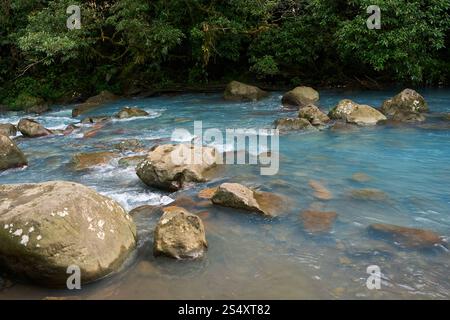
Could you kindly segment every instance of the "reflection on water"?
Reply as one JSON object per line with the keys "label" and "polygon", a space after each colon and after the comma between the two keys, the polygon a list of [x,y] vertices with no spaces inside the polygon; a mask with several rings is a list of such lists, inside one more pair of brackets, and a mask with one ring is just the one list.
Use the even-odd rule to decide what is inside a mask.
{"label": "reflection on water", "polygon": [[[6,286],[0,277],[0,299],[60,297],[88,299],[168,299],[201,298],[214,299],[253,298],[298,299],[349,298],[355,299],[450,298],[449,262],[449,250],[443,246],[425,250],[402,249],[381,237],[375,238],[367,233],[368,224],[381,222],[433,230],[447,238],[450,234],[450,131],[433,126],[435,119],[431,117],[431,126],[380,126],[349,131],[331,130],[308,134],[294,133],[280,137],[280,170],[276,176],[260,176],[258,166],[228,166],[220,177],[208,183],[171,194],[145,187],[134,174],[134,169],[120,166],[116,160],[88,171],[74,172],[69,162],[74,153],[109,150],[118,141],[137,138],[147,148],[157,143],[166,143],[174,128],[185,128],[193,132],[193,120],[203,120],[203,128],[269,128],[274,119],[290,115],[279,111],[280,94],[273,94],[269,99],[255,103],[225,103],[216,95],[187,95],[115,102],[90,114],[95,115],[111,115],[126,105],[144,108],[151,116],[108,123],[91,137],[83,139],[83,132],[92,129],[88,124],[72,135],[33,139],[18,138],[18,143],[29,159],[29,167],[0,173],[0,183],[21,183],[60,179],[76,181],[92,187],[118,201],[129,210],[141,205],[167,204],[178,197],[187,197],[200,202],[196,195],[200,189],[227,181],[237,182],[289,197],[289,203],[276,218],[270,220],[244,212],[211,206],[203,202],[187,208],[204,219],[209,247],[204,259],[196,261],[177,261],[152,255],[152,233],[159,214],[144,210],[134,216],[139,232],[138,248],[119,272],[96,283],[84,286],[80,292],[43,289],[23,283]],[[323,235],[312,235],[305,232],[299,217],[301,211],[310,208],[336,212],[338,216],[331,233]],[[320,105],[327,110],[343,97],[376,106],[394,92],[330,92],[322,92]],[[433,112],[450,112],[450,91],[435,90],[423,92]],[[61,128],[72,122],[69,107],[38,117],[49,128]],[[383,273],[382,290],[368,290],[366,286],[368,265],[378,265]],[[309,183],[316,180],[332,194],[329,200],[317,198]],[[355,196],[355,190],[377,190],[379,196],[365,197]],[[20,115],[2,115],[0,122],[18,122]],[[136,154],[125,151],[124,156]]]}

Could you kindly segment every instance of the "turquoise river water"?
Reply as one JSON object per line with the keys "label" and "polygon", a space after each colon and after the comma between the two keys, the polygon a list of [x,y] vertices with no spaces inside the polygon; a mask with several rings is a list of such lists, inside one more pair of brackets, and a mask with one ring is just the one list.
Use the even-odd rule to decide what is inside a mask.
{"label": "turquoise river water", "polygon": [[[198,200],[195,195],[201,189],[227,181],[236,182],[284,195],[290,199],[275,220],[211,206],[189,209],[203,216],[209,247],[204,259],[192,261],[179,261],[152,256],[152,233],[158,218],[155,214],[143,213],[134,216],[139,236],[138,248],[118,272],[78,291],[48,289],[20,282],[0,290],[0,299],[40,299],[48,297],[62,297],[88,299],[295,299],[450,299],[450,253],[445,245],[426,250],[404,249],[382,238],[375,238],[367,232],[367,225],[379,222],[433,230],[448,240],[450,233],[450,121],[440,121],[440,114],[450,112],[450,90],[421,90],[432,111],[426,123],[418,125],[386,125],[345,130],[327,130],[310,133],[294,132],[280,136],[280,163],[278,175],[260,176],[259,167],[254,165],[227,166],[220,176],[209,182],[170,194],[147,187],[136,176],[134,167],[120,167],[116,158],[108,164],[85,171],[73,171],[70,166],[71,157],[78,152],[111,150],[113,144],[126,139],[138,139],[147,147],[167,142],[175,128],[185,128],[193,133],[193,121],[203,121],[203,128],[270,128],[274,120],[281,117],[295,116],[295,112],[281,111],[281,93],[275,92],[267,99],[258,102],[242,103],[225,103],[219,94],[191,94],[141,99],[120,100],[93,111],[89,115],[112,115],[125,106],[136,106],[149,112],[150,116],[121,120],[115,120],[105,125],[95,136],[83,139],[83,132],[91,129],[92,125],[85,125],[73,134],[31,139],[18,138],[17,143],[29,159],[29,167],[0,172],[0,184],[55,180],[70,180],[84,184],[116,200],[128,210],[143,205],[166,204],[179,197]],[[319,105],[327,111],[344,97],[379,108],[383,100],[394,95],[396,91],[322,91]],[[311,235],[304,231],[299,215],[301,211],[311,207],[337,212],[338,216],[331,232],[325,235]],[[60,107],[35,118],[50,129],[60,129],[78,120],[71,118],[71,106]],[[383,275],[380,291],[366,288],[366,268],[371,265],[378,265]],[[352,189],[376,188],[387,195],[382,201],[352,198]],[[309,180],[320,181],[332,194],[332,200],[315,199]],[[12,113],[0,115],[0,123],[17,123],[23,115]],[[357,182],[351,178],[354,173],[363,173],[371,178],[365,182]],[[215,145],[220,151],[231,151],[233,145]],[[178,141],[190,141],[192,136],[181,136]]]}

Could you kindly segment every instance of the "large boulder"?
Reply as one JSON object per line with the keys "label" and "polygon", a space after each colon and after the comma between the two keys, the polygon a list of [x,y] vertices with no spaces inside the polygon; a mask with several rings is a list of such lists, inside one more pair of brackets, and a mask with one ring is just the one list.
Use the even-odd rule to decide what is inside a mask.
{"label": "large boulder", "polygon": [[442,244],[444,239],[434,232],[430,230],[411,228],[388,224],[379,223],[370,225],[368,229],[371,234],[387,237],[392,240],[397,244],[404,247],[413,248],[424,248],[431,247],[435,245]]}
{"label": "large boulder", "polygon": [[358,105],[351,113],[345,116],[346,123],[351,123],[364,126],[365,125],[375,125],[379,122],[387,119],[383,114],[374,108],[370,106],[366,105]]}
{"label": "large boulder", "polygon": [[135,117],[149,116],[149,113],[145,111],[138,108],[130,107],[125,107],[117,114],[117,118],[122,119],[130,118]]}
{"label": "large boulder", "polygon": [[370,106],[366,105],[361,105],[353,101],[348,99],[344,99],[339,102],[329,113],[329,117],[333,119],[340,119],[344,120],[349,123],[360,125],[374,125],[381,121],[386,120],[386,117],[380,112],[374,108]]}
{"label": "large boulder", "polygon": [[234,101],[256,101],[268,96],[269,94],[255,86],[249,85],[236,81],[231,81],[227,86],[224,93],[224,99]]}
{"label": "large boulder", "polygon": [[117,269],[136,245],[136,229],[132,219],[117,202],[101,195],[89,188],[76,183],[63,181],[53,181],[35,184],[0,185],[0,198],[5,200],[0,202],[0,264],[17,274],[48,286],[65,286],[69,275],[67,271],[69,266],[79,266],[81,273],[81,283],[87,283],[102,278]]}
{"label": "large boulder", "polygon": [[17,129],[13,124],[7,123],[3,124],[0,124],[0,135],[12,136],[16,136],[17,132]]}
{"label": "large boulder", "polygon": [[424,98],[420,94],[415,91],[411,89],[405,89],[394,97],[383,102],[381,110],[386,116],[391,117],[400,112],[405,114],[414,113],[422,113],[430,111]]}
{"label": "large boulder", "polygon": [[303,107],[315,102],[319,101],[319,94],[317,91],[310,87],[303,86],[299,86],[288,92],[284,94],[282,98],[282,102],[283,106],[292,107]]}
{"label": "large boulder", "polygon": [[17,126],[19,131],[21,132],[23,136],[28,137],[40,137],[49,135],[53,134],[51,133],[53,132],[46,128],[38,122],[32,119],[24,118],[19,121],[18,126]]}
{"label": "large boulder", "polygon": [[0,134],[0,171],[5,170],[10,168],[21,167],[27,165],[27,160],[25,156],[21,150],[17,146],[14,141],[13,141],[7,136]]}
{"label": "large boulder", "polygon": [[317,126],[318,125],[322,125],[330,121],[330,118],[324,113],[316,106],[312,104],[311,104],[304,107],[300,108],[298,116],[307,120],[313,125]]}
{"label": "large boulder", "polygon": [[185,144],[166,144],[157,146],[150,151],[145,160],[140,163],[136,168],[136,172],[138,176],[143,182],[149,186],[160,188],[164,190],[173,191],[181,189],[186,183],[195,182],[204,182],[208,180],[208,175],[217,164],[219,159],[219,155],[215,148]]}
{"label": "large boulder", "polygon": [[205,235],[205,231],[202,220],[197,216],[192,214],[183,208],[175,206],[171,206],[163,209],[164,211],[154,231],[154,242],[153,251],[155,256],[162,255],[178,259],[192,259],[202,257],[207,247],[207,243]]}
{"label": "large boulder", "polygon": [[76,117],[82,114],[99,107],[104,104],[107,103],[114,101],[118,99],[118,97],[112,93],[108,91],[103,91],[97,95],[89,98],[83,103],[76,106],[72,111],[72,117]]}
{"label": "large boulder", "polygon": [[281,119],[277,119],[274,123],[275,128],[279,130],[281,132],[296,131],[300,130],[309,131],[314,131],[318,130],[306,119],[302,118],[279,118]]}
{"label": "large boulder", "polygon": [[113,158],[117,156],[117,153],[106,151],[99,151],[101,152],[85,153],[81,153],[75,154],[72,158],[71,162],[73,169],[78,170],[83,170],[88,169],[95,166],[106,164],[112,160]]}
{"label": "large boulder", "polygon": [[289,203],[289,199],[273,193],[257,191],[251,189],[241,184],[235,183],[223,183],[217,189],[216,187],[214,193],[211,198],[210,198],[213,204],[257,213],[266,216],[271,217],[279,215]]}

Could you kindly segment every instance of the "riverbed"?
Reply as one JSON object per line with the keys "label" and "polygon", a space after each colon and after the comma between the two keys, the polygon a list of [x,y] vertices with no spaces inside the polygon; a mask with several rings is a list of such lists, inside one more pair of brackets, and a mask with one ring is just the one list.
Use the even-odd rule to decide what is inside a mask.
{"label": "riverbed", "polygon": [[[295,112],[281,110],[281,92],[273,92],[268,98],[257,102],[233,103],[223,101],[220,94],[189,94],[141,99],[121,99],[74,119],[71,115],[72,106],[55,106],[52,111],[34,118],[50,129],[62,129],[88,115],[113,115],[126,106],[137,107],[149,112],[147,116],[108,122],[95,135],[84,136],[94,126],[87,124],[72,134],[29,139],[17,137],[15,141],[30,161],[28,167],[0,172],[0,184],[68,180],[82,183],[117,201],[128,211],[143,205],[166,205],[178,198],[190,205],[191,212],[198,214],[204,221],[209,250],[201,260],[179,261],[162,257],[154,258],[152,252],[152,233],[160,216],[147,210],[133,216],[139,235],[138,247],[118,272],[78,290],[52,290],[13,280],[11,285],[0,290],[0,299],[38,299],[57,297],[76,299],[395,299],[450,299],[450,252],[445,245],[423,250],[403,248],[381,237],[374,237],[367,232],[367,227],[374,223],[386,223],[435,231],[448,240],[450,233],[450,121],[441,122],[441,114],[450,112],[450,89],[419,90],[428,103],[431,113],[423,124],[382,125],[345,130],[325,130],[314,132],[293,132],[281,135],[279,141],[279,172],[272,176],[261,175],[258,165],[228,165],[221,175],[208,182],[173,193],[164,192],[145,186],[135,174],[135,168],[120,166],[118,158],[89,170],[75,171],[69,163],[75,153],[112,150],[114,144],[127,139],[138,139],[147,149],[156,144],[168,143],[175,128],[185,128],[193,134],[179,137],[178,142],[188,142],[194,138],[194,121],[202,121],[203,129],[216,128],[225,132],[226,128],[269,129],[277,118],[295,116]],[[289,199],[276,218],[271,219],[230,209],[216,207],[200,202],[196,195],[202,189],[226,182],[238,182],[257,189],[281,194]],[[340,100],[346,98],[376,107],[400,90],[372,91],[321,90],[320,107],[327,112]],[[337,219],[330,233],[317,235],[306,232],[301,225],[300,212],[309,208],[337,212]],[[380,290],[369,290],[366,285],[367,266],[378,265],[382,273],[382,281]],[[319,182],[331,192],[331,200],[318,199],[309,185],[311,180]],[[378,189],[384,196],[380,199],[362,199],[354,196],[354,189]],[[0,114],[0,123],[16,123],[25,115],[18,113]],[[217,149],[225,152],[233,150],[233,144],[214,144]],[[142,153],[124,152],[123,157]],[[366,178],[354,180],[355,173]]]}

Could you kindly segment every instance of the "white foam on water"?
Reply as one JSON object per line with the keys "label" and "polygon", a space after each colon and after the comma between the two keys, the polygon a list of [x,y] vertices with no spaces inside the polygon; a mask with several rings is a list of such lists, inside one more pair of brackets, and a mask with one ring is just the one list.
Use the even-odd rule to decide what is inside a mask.
{"label": "white foam on water", "polygon": [[144,205],[155,205],[153,206],[162,205],[167,205],[175,200],[168,196],[141,190],[120,190],[122,191],[100,192],[100,193],[113,199],[116,201],[128,211],[132,210],[134,208]]}
{"label": "white foam on water", "polygon": [[213,142],[214,143],[207,144],[207,146],[215,148],[219,153],[231,152],[235,149],[233,144],[224,144]]}
{"label": "white foam on water", "polygon": [[178,130],[175,130],[171,137],[171,141],[176,142],[189,142],[193,140],[194,138],[198,140],[198,136],[192,134],[188,132],[187,134],[185,130],[182,131]]}

